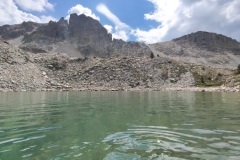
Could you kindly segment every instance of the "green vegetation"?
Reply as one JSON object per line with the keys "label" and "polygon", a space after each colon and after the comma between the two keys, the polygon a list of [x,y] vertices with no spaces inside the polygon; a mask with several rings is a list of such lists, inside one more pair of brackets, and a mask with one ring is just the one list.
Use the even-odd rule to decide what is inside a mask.
{"label": "green vegetation", "polygon": [[154,58],[154,56],[153,52],[151,52],[150,57],[150,58]]}
{"label": "green vegetation", "polygon": [[202,87],[211,87],[220,86],[226,82],[226,78],[229,76],[227,75],[232,73],[225,73],[220,69],[213,68],[209,68],[199,65],[192,65],[191,72],[194,78],[195,82],[195,86]]}
{"label": "green vegetation", "polygon": [[203,76],[201,76],[201,83],[204,84],[205,82]]}
{"label": "green vegetation", "polygon": [[240,74],[240,63],[237,68],[237,74]]}

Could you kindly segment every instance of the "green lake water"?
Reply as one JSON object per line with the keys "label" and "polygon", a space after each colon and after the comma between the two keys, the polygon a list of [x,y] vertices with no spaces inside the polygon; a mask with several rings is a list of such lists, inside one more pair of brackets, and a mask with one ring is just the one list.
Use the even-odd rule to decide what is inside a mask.
{"label": "green lake water", "polygon": [[218,93],[196,92],[48,92],[30,93],[23,93],[0,93],[0,160],[72,160],[76,159],[89,160],[146,160],[150,159],[157,160],[183,160],[187,159],[200,160],[240,160],[240,93]]}

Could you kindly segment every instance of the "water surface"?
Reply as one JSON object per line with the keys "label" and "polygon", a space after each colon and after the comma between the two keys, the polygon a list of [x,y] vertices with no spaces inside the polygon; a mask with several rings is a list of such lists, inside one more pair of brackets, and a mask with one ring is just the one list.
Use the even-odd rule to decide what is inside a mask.
{"label": "water surface", "polygon": [[194,92],[41,92],[39,93],[0,93],[0,160],[19,160],[23,159],[40,160],[63,160],[67,159],[100,160],[129,160],[146,160],[150,159],[157,160],[182,160],[186,159],[211,160],[240,160],[240,93],[216,93]]}

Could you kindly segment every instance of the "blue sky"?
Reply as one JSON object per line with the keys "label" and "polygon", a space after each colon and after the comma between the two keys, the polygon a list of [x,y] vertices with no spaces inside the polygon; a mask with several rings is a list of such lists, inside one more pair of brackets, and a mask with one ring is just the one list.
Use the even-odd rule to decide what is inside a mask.
{"label": "blue sky", "polygon": [[240,32],[239,28],[240,24],[240,0],[113,0],[70,0],[66,1],[62,0],[3,0],[0,3],[0,25],[9,24],[16,24],[21,23],[24,21],[32,21],[42,23],[46,23],[50,20],[56,21],[63,17],[67,19],[71,13],[84,14],[100,21],[101,24],[111,33],[112,33],[114,38],[121,39],[128,41],[139,41],[147,43],[153,43],[165,41],[187,34],[201,30],[202,31],[206,31],[220,33],[238,40],[240,40]]}
{"label": "blue sky", "polygon": [[139,27],[148,29],[152,26],[150,25],[154,25],[154,21],[150,22],[145,21],[144,18],[144,14],[150,12],[154,11],[154,5],[148,1],[144,0],[130,0],[132,1],[126,0],[104,0],[106,1],[92,0],[89,1],[85,0],[71,0],[67,3],[63,1],[60,1],[56,3],[56,0],[50,0],[49,2],[53,3],[51,4],[56,4],[54,10],[55,11],[51,14],[58,19],[63,16],[66,16],[69,9],[77,4],[80,4],[85,7],[91,9],[93,13],[100,17],[100,22],[103,24],[111,24],[111,22],[103,15],[99,13],[96,9],[97,5],[101,4],[101,3],[106,5],[111,11],[113,13],[121,20],[125,23],[127,24],[131,24],[131,27],[135,27],[133,28]]}

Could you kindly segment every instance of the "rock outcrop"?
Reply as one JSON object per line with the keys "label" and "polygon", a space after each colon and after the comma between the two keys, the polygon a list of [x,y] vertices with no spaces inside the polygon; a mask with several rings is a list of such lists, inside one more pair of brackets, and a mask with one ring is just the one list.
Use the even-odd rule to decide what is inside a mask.
{"label": "rock outcrop", "polygon": [[78,47],[76,48],[82,55],[87,56],[91,55],[104,57],[111,53],[108,52],[108,47],[111,45],[112,41],[112,35],[107,33],[107,31],[98,21],[88,17],[82,14],[83,15],[72,14],[70,16],[68,29],[70,42],[75,44]]}
{"label": "rock outcrop", "polygon": [[50,22],[46,25],[40,27],[35,31],[29,34],[25,34],[23,39],[23,43],[29,43],[34,42],[47,45],[47,44],[52,43],[54,43],[62,41],[66,39],[65,34],[66,36],[67,28],[67,21],[62,18],[57,22],[50,21]]}

